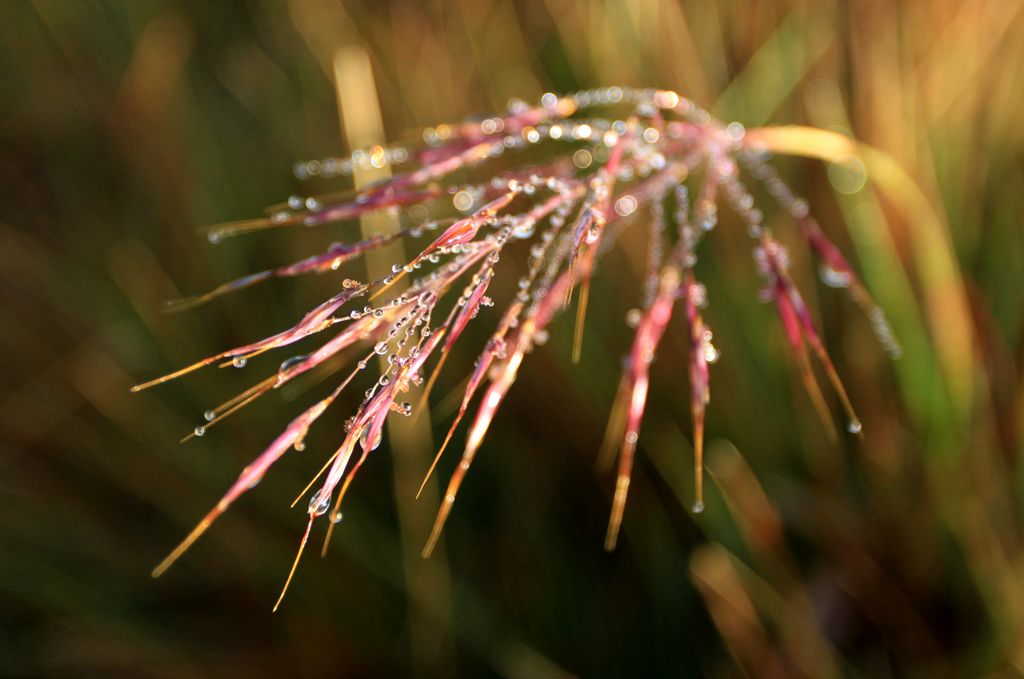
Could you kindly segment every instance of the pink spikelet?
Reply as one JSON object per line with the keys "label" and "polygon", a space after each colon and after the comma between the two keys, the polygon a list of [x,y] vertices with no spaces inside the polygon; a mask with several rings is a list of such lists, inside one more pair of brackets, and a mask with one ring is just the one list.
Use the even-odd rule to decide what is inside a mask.
{"label": "pink spikelet", "polygon": [[[296,502],[309,491],[307,524],[286,590],[317,520],[328,517],[327,540],[341,516],[340,505],[358,471],[380,446],[388,418],[418,412],[405,397],[423,382],[421,405],[453,349],[474,321],[492,325],[469,375],[457,413],[423,483],[431,475],[462,421],[470,414],[464,449],[449,481],[423,554],[429,557],[450,515],[458,492],[528,354],[546,340],[551,324],[578,295],[572,358],[580,357],[590,284],[603,254],[646,223],[649,242],[643,304],[629,316],[635,330],[615,408],[621,413],[618,467],[605,547],[614,548],[620,532],[651,379],[651,367],[666,332],[686,332],[687,357],[662,356],[666,368],[685,369],[689,377],[695,472],[695,513],[703,510],[703,450],[705,413],[710,401],[710,366],[719,356],[701,312],[707,295],[694,270],[701,238],[717,226],[719,202],[729,205],[754,240],[758,266],[766,279],[765,298],[773,302],[814,405],[826,423],[832,418],[810,368],[810,354],[818,359],[848,415],[851,432],[861,428],[807,307],[789,275],[785,250],[762,224],[763,216],[739,177],[743,171],[761,183],[791,217],[826,269],[826,283],[849,289],[852,298],[866,310],[884,346],[896,355],[898,346],[881,313],[846,260],[754,145],[746,143],[742,125],[720,123],[691,101],[669,90],[608,87],[562,96],[546,93],[536,107],[513,101],[508,113],[424,130],[422,146],[377,146],[340,157],[299,162],[293,170],[299,180],[345,178],[359,168],[393,167],[392,177],[360,190],[288,198],[259,218],[214,226],[207,232],[212,243],[253,230],[331,226],[384,210],[400,218],[399,231],[331,245],[326,251],[228,282],[207,293],[172,302],[168,308],[182,310],[271,279],[316,274],[337,281],[337,292],[282,332],[219,353],[133,388],[148,388],[216,363],[243,367],[253,358],[330,330],[328,338],[309,354],[287,357],[277,370],[204,415],[204,420],[184,440],[194,438],[263,395],[311,372],[335,382],[326,394],[299,415],[243,471],[212,510],[153,573],[160,576],[239,497],[253,487],[287,450],[305,448],[306,433],[348,389],[364,388],[363,398],[345,425],[344,437]],[[342,273],[366,254],[400,240],[413,244],[415,255],[379,279],[362,281]],[[489,296],[503,256],[511,259],[520,276],[511,299],[498,303]],[[539,165],[515,160],[523,150],[536,148]],[[692,211],[688,185],[695,187]],[[368,375],[379,360],[378,375]]]}

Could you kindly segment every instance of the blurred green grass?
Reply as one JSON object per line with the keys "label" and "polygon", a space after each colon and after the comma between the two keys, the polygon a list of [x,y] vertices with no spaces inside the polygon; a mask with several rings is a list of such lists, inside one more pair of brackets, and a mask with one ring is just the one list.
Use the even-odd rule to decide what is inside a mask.
{"label": "blurred green grass", "polygon": [[[978,676],[1024,672],[1021,486],[1024,334],[1024,127],[1024,28],[1020,2],[673,2],[669,0],[341,4],[326,0],[227,2],[7,2],[0,25],[0,282],[4,332],[0,339],[0,674],[265,675],[508,675]],[[480,454],[445,533],[451,596],[427,600],[411,595],[388,453],[365,465],[327,560],[305,562],[280,613],[268,612],[302,530],[302,514],[285,509],[336,437],[344,409],[312,433],[306,453],[287,458],[164,578],[153,582],[148,572],[309,396],[273,394],[197,442],[176,444],[207,408],[248,385],[273,359],[236,371],[211,371],[139,396],[126,391],[137,380],[287,325],[328,293],[326,280],[281,281],[175,317],[159,313],[161,301],[305,254],[355,232],[355,225],[247,238],[211,247],[195,227],[253,215],[297,189],[288,171],[295,160],[344,152],[330,65],[339,46],[363,46],[372,60],[385,127],[394,139],[425,125],[503,107],[507,99],[607,84],[667,86],[744,125],[802,123],[850,133],[914,180],[906,185],[876,164],[865,190],[837,194],[822,163],[786,157],[775,163],[861,270],[907,350],[895,365],[876,346],[867,322],[843,296],[817,283],[809,254],[778,225],[865,427],[865,439],[829,443],[800,387],[769,309],[758,303],[747,243],[730,239],[727,215],[701,263],[711,302],[707,316],[724,357],[713,369],[708,510],[696,522],[690,513],[692,473],[682,335],[668,335],[658,363],[621,545],[611,556],[600,550],[612,483],[594,465],[630,335],[622,317],[635,303],[644,242],[631,243],[605,261],[595,282],[582,364],[570,365],[571,322],[556,323],[549,344],[532,355]],[[448,363],[468,367],[477,334]],[[440,398],[458,384],[456,369],[437,386]],[[435,439],[448,427],[443,410],[435,414]]]}

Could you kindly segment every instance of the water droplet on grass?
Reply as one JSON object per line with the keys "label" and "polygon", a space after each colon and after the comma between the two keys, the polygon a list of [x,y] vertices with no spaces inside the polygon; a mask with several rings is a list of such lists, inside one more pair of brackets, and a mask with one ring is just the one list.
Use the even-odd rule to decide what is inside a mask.
{"label": "water droplet on grass", "polygon": [[840,271],[828,265],[823,265],[820,270],[820,276],[823,282],[830,287],[839,288],[844,288],[849,287],[851,280],[850,275],[846,272]]}
{"label": "water droplet on grass", "polygon": [[323,489],[321,489],[314,494],[310,500],[309,505],[309,512],[317,516],[321,516],[327,512],[331,503],[331,494]]}

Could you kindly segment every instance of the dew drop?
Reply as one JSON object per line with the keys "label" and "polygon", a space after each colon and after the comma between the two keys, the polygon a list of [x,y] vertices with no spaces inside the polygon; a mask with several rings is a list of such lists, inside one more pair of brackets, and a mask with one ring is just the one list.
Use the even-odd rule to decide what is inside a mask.
{"label": "dew drop", "polygon": [[208,421],[212,421],[216,418],[216,414],[215,410],[211,409],[204,412],[204,418]]}
{"label": "dew drop", "polygon": [[737,122],[731,122],[726,128],[726,132],[730,139],[735,142],[740,142],[743,138],[745,133],[745,129],[743,125]]}
{"label": "dew drop", "polygon": [[322,489],[315,493],[310,500],[309,505],[309,512],[316,516],[321,516],[327,512],[331,503],[331,494]]}
{"label": "dew drop", "polygon": [[862,431],[862,425],[861,421],[857,419],[854,419],[849,421],[847,428],[850,433],[857,434]]}
{"label": "dew drop", "polygon": [[365,451],[372,451],[378,448],[382,439],[382,431],[377,431],[372,441],[370,440],[369,431],[365,431],[360,438],[360,443],[364,450]]}
{"label": "dew drop", "polygon": [[332,524],[337,524],[342,521],[344,516],[340,510],[335,512],[331,515],[330,520]]}
{"label": "dew drop", "polygon": [[699,308],[705,308],[708,302],[706,287],[701,283],[694,283],[689,287],[690,299],[694,305]]}
{"label": "dew drop", "polygon": [[638,201],[633,195],[625,195],[617,200],[614,205],[615,212],[621,216],[627,216],[635,212],[638,206]]}
{"label": "dew drop", "polygon": [[241,356],[237,356],[232,359],[232,365],[237,368],[241,368],[245,366],[247,362],[246,358]]}
{"label": "dew drop", "polygon": [[307,359],[309,355],[297,355],[287,359],[281,363],[279,368],[279,372],[284,372]]}
{"label": "dew drop", "polygon": [[699,502],[694,503],[692,507],[692,511],[696,514],[702,514],[705,508],[703,502]]}
{"label": "dew drop", "polygon": [[865,186],[867,177],[867,170],[863,161],[855,156],[851,156],[828,165],[828,174],[830,182],[837,191],[846,194],[853,194],[858,192]]}
{"label": "dew drop", "polygon": [[844,288],[849,287],[851,280],[849,273],[841,271],[827,265],[823,265],[820,270],[820,276],[823,282],[827,285],[834,288]]}
{"label": "dew drop", "polygon": [[635,309],[635,308],[626,313],[626,325],[631,328],[637,328],[640,324],[643,318],[643,312],[639,309]]}
{"label": "dew drop", "polygon": [[197,437],[202,437],[206,432],[206,431],[205,427],[201,426],[197,426],[194,430],[194,435]]}

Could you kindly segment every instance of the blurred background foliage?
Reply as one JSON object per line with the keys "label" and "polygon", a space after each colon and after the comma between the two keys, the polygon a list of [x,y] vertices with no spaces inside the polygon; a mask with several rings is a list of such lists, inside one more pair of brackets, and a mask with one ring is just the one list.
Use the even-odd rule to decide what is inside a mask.
{"label": "blurred background foliage", "polygon": [[[0,602],[0,675],[174,676],[558,676],[1017,676],[1024,670],[1024,524],[1021,520],[1024,329],[1024,23],[1020,1],[713,2],[666,0],[238,1],[7,0],[0,9]],[[275,392],[197,442],[177,444],[204,412],[277,365],[271,357],[242,371],[212,369],[141,395],[127,393],[132,383],[289,325],[333,288],[328,276],[276,282],[177,316],[160,313],[161,301],[302,256],[356,233],[354,225],[256,235],[211,247],[196,227],[251,216],[300,188],[289,173],[294,161],[349,151],[340,130],[332,61],[347,46],[367,51],[388,138],[401,141],[422,126],[503,108],[508,99],[610,84],[669,87],[745,126],[798,123],[839,131],[863,141],[866,171],[782,157],[775,163],[847,253],[891,318],[906,355],[891,363],[845,295],[820,285],[808,253],[786,220],[774,220],[864,423],[864,438],[831,442],[810,408],[770,308],[759,303],[749,243],[727,210],[700,263],[722,360],[712,370],[708,510],[694,517],[684,333],[670,333],[659,356],[622,538],[615,554],[601,551],[613,479],[595,465],[630,334],[622,319],[639,298],[645,242],[639,235],[607,258],[594,285],[582,363],[570,364],[571,318],[554,324],[550,343],[530,356],[457,502],[442,549],[426,564],[417,557],[437,503],[410,504],[397,469],[404,452],[385,445],[362,471],[327,560],[307,557],[280,612],[269,613],[305,520],[286,505],[323,460],[353,402],[334,410],[311,435],[307,452],[289,456],[164,578],[151,581],[149,571],[316,390]],[[451,421],[453,393],[486,335],[479,323],[450,360],[432,402],[435,441]]]}

